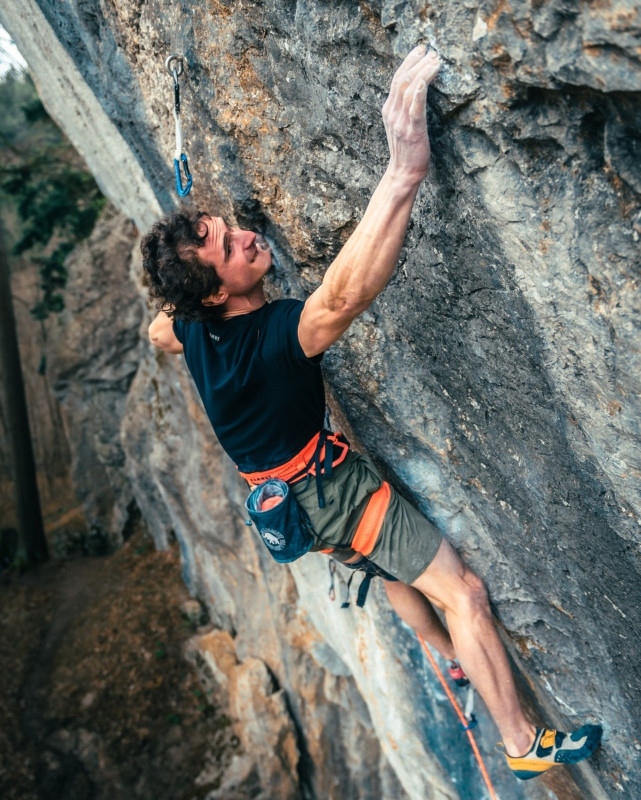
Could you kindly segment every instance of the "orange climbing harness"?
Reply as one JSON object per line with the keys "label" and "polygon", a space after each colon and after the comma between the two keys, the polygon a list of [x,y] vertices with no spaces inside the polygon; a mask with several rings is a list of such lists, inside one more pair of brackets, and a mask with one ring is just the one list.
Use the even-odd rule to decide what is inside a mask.
{"label": "orange climbing harness", "polygon": [[[292,485],[309,475],[316,476],[320,507],[324,506],[321,478],[322,474],[330,476],[332,469],[344,461],[349,450],[349,442],[339,433],[333,433],[323,430],[314,436],[301,451],[284,464],[268,470],[250,473],[239,473],[251,486],[257,486],[268,480],[276,478]],[[391,499],[391,489],[388,483],[384,481],[379,489],[371,495],[349,547],[365,556],[369,555],[375,547]],[[328,548],[320,551],[327,554],[333,552],[335,548]],[[335,458],[335,448],[338,454]]]}
{"label": "orange climbing harness", "polygon": [[442,673],[423,639],[419,635],[418,638],[452,705],[457,714],[462,726],[466,733],[479,766],[482,775],[492,800],[498,800],[498,797],[491,782],[490,778],[475,740],[469,725]]}

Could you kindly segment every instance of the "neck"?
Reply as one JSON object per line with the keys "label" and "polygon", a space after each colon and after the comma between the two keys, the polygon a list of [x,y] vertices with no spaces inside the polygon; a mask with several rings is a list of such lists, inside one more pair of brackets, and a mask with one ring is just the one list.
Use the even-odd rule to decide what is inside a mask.
{"label": "neck", "polygon": [[246,309],[240,309],[232,311],[227,311],[223,312],[221,316],[222,320],[226,320],[230,318],[246,314],[257,309],[254,308],[244,310]]}
{"label": "neck", "polygon": [[228,297],[224,305],[222,316],[223,320],[252,312],[263,306],[266,302],[262,284],[258,288],[248,295]]}

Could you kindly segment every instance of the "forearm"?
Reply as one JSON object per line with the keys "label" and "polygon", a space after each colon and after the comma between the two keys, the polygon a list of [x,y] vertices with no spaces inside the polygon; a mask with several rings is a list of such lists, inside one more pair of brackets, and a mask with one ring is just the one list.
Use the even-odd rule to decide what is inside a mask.
{"label": "forearm", "polygon": [[389,166],[374,193],[361,221],[328,270],[322,284],[307,300],[300,317],[298,336],[303,351],[309,358],[323,352],[345,332],[355,317],[367,308],[376,296],[384,289],[396,266],[405,236],[413,204],[420,184],[427,174],[430,158],[430,148],[425,114],[428,83],[437,75],[440,62],[435,52],[426,53],[421,45],[410,53],[395,74],[390,91],[382,111],[390,152]]}
{"label": "forearm", "polygon": [[373,195],[361,221],[328,270],[323,281],[323,290],[326,307],[332,311],[350,310],[357,313],[365,309],[385,287],[395,269],[404,240],[411,212],[420,182],[417,177],[408,177],[389,166]]}

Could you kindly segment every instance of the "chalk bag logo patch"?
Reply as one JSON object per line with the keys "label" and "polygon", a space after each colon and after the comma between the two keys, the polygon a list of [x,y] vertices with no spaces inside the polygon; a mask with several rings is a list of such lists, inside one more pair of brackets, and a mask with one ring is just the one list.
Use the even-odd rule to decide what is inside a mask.
{"label": "chalk bag logo patch", "polygon": [[273,550],[280,551],[285,547],[285,537],[279,531],[269,528],[259,530],[261,536],[268,547]]}

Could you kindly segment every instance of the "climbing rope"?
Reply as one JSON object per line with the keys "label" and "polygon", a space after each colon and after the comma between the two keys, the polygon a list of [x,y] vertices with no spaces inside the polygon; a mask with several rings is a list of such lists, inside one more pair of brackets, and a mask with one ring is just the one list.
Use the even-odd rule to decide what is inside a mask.
{"label": "climbing rope", "polygon": [[[460,721],[462,728],[467,735],[489,793],[491,800],[499,800],[493,786],[481,755],[471,730],[478,724],[474,713],[474,690],[472,684],[468,685],[464,712],[462,711],[435,660],[423,639],[416,634]],[[374,574],[366,572],[365,577],[359,589],[359,600],[356,604],[363,608],[368,588]],[[335,600],[336,561],[330,557],[329,562],[330,585],[329,590],[329,597],[331,601]],[[346,601],[342,604],[340,608],[349,608],[349,591],[352,579],[356,573],[353,572],[347,585]]]}
{"label": "climbing rope", "polygon": [[[436,662],[423,639],[419,636],[417,636],[448,697],[461,723],[463,729],[467,735],[473,751],[479,765],[480,770],[492,800],[499,800],[494,789],[471,729],[477,723],[470,709],[470,717],[466,719],[445,679]],[[470,703],[470,698],[474,696],[468,693],[468,701],[466,705],[471,708]]]}
{"label": "climbing rope", "polygon": [[[175,129],[176,147],[174,157],[174,165],[176,181],[176,190],[180,197],[184,197],[188,195],[192,186],[192,177],[189,171],[187,156],[183,151],[183,143],[182,130],[180,116],[180,91],[178,78],[183,72],[183,56],[171,55],[166,59],[165,66],[168,73],[172,76],[174,84],[174,109]],[[186,182],[184,186],[182,182],[181,167],[181,163],[184,170]]]}

